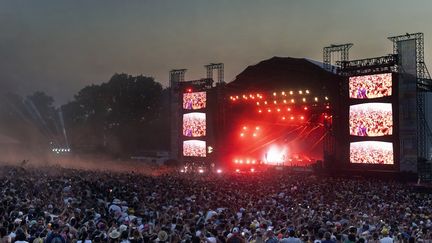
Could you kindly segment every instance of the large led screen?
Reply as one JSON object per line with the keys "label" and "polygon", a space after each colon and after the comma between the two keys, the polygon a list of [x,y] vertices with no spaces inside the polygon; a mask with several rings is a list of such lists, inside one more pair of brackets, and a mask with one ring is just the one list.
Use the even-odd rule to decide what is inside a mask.
{"label": "large led screen", "polygon": [[349,77],[349,90],[350,98],[359,99],[366,99],[383,97],[392,95],[392,73],[387,73],[383,74],[376,74],[372,75]]}
{"label": "large led screen", "polygon": [[195,112],[191,112],[193,113],[188,113],[183,115],[183,135],[189,137],[201,137],[206,135],[206,115],[205,113]]}
{"label": "large led screen", "polygon": [[183,142],[183,154],[184,156],[199,157],[206,157],[206,143],[205,141],[197,140],[187,140]]}
{"label": "large led screen", "polygon": [[359,136],[367,136],[372,137],[381,136],[392,135],[393,126],[392,107],[391,103],[367,103],[363,104],[355,105],[350,106],[349,115],[349,121],[350,135]]}
{"label": "large led screen", "polygon": [[352,142],[350,145],[350,159],[351,163],[372,164],[384,164],[389,165],[394,164],[393,157],[393,145],[391,142],[369,141],[364,141],[362,142]]}
{"label": "large led screen", "polygon": [[193,110],[202,109],[206,107],[206,92],[193,92],[191,93],[184,93],[183,96],[183,109],[189,110]]}

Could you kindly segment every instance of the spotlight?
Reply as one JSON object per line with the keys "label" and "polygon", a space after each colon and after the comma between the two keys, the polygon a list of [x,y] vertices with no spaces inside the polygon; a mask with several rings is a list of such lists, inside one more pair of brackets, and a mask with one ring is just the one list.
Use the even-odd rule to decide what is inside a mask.
{"label": "spotlight", "polygon": [[239,163],[242,164],[243,164],[243,160],[239,160]]}
{"label": "spotlight", "polygon": [[286,95],[284,91],[281,92],[281,93],[284,97]]}
{"label": "spotlight", "polygon": [[222,171],[221,169],[217,169],[217,171],[215,171],[219,174],[223,172]]}
{"label": "spotlight", "polygon": [[303,120],[304,120],[304,116],[301,116],[300,119]]}
{"label": "spotlight", "polygon": [[198,172],[200,173],[204,173],[204,170],[203,169],[199,169]]}
{"label": "spotlight", "polygon": [[303,98],[302,101],[305,102],[306,102],[306,98]]}
{"label": "spotlight", "polygon": [[258,102],[255,103],[259,106],[261,104]]}
{"label": "spotlight", "polygon": [[235,172],[239,173],[241,171],[238,169],[236,169]]}
{"label": "spotlight", "polygon": [[304,110],[308,110],[308,108],[306,107],[304,107]]}
{"label": "spotlight", "polygon": [[244,137],[244,133],[240,133],[240,137]]}
{"label": "spotlight", "polygon": [[329,97],[325,96],[325,100],[328,100],[328,98]]}
{"label": "spotlight", "polygon": [[275,104],[277,104],[277,101],[275,100],[272,102]]}
{"label": "spotlight", "polygon": [[253,173],[255,171],[254,168],[252,168],[249,170]]}
{"label": "spotlight", "polygon": [[299,90],[299,94],[303,94],[303,91],[301,90]]}
{"label": "spotlight", "polygon": [[243,126],[243,130],[247,130],[247,127],[245,126]]}
{"label": "spotlight", "polygon": [[264,101],[264,104],[267,105],[267,101]]}
{"label": "spotlight", "polygon": [[257,111],[260,113],[262,113],[262,110],[260,109]]}
{"label": "spotlight", "polygon": [[275,91],[273,94],[273,96],[276,96],[277,95]]}
{"label": "spotlight", "polygon": [[317,103],[318,101],[318,97],[315,97],[314,99]]}
{"label": "spotlight", "polygon": [[292,95],[293,95],[293,91],[289,91],[289,94]]}
{"label": "spotlight", "polygon": [[288,102],[286,100],[282,100],[284,101],[282,102],[286,104]]}
{"label": "spotlight", "polygon": [[256,160],[252,160],[252,164],[255,164],[256,162]]}
{"label": "spotlight", "polygon": [[260,127],[258,126],[257,125],[256,130],[260,130]]}
{"label": "spotlight", "polygon": [[271,111],[271,109],[266,110],[270,113]]}
{"label": "spotlight", "polygon": [[258,135],[255,133],[253,133],[253,137],[256,137]]}
{"label": "spotlight", "polygon": [[186,172],[182,169],[182,170],[179,171],[182,173]]}
{"label": "spotlight", "polygon": [[291,111],[291,108],[287,108],[287,111]]}
{"label": "spotlight", "polygon": [[294,117],[292,116],[289,118],[292,120],[294,120]]}
{"label": "spotlight", "polygon": [[284,116],[283,115],[282,120],[285,120],[287,118]]}
{"label": "spotlight", "polygon": [[310,93],[309,90],[306,90],[306,94],[309,94]]}
{"label": "spotlight", "polygon": [[291,99],[291,103],[295,103],[295,100],[293,99]]}
{"label": "spotlight", "polygon": [[250,160],[248,158],[246,161],[247,164],[250,164]]}
{"label": "spotlight", "polygon": [[280,112],[280,108],[279,109],[278,107],[277,112]]}

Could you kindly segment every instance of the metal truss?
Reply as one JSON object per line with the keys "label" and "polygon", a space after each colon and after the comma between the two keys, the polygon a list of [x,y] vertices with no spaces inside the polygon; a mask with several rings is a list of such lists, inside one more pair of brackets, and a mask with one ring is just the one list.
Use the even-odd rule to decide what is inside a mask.
{"label": "metal truss", "polygon": [[353,45],[352,43],[349,43],[345,44],[333,44],[327,47],[323,48],[323,68],[329,71],[332,71],[332,53],[336,53],[341,55],[339,61],[348,61],[349,59],[349,50]]}

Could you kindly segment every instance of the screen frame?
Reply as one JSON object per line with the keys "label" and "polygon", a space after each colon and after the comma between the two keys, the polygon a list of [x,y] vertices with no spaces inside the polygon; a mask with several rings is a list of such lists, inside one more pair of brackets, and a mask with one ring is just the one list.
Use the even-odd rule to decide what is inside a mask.
{"label": "screen frame", "polygon": [[[393,142],[379,141],[373,141],[368,140],[364,141],[350,142],[349,147],[350,154],[349,155],[349,160],[350,164],[367,165],[371,165],[388,166],[393,166],[395,163],[395,155],[394,157],[395,149],[395,145]],[[385,164],[371,163],[362,163],[352,162],[351,159],[351,148],[353,143],[361,143],[363,142],[377,142],[386,143],[390,143],[392,147],[392,157],[393,163],[389,164]]]}
{"label": "screen frame", "polygon": [[[208,102],[207,91],[196,91],[192,92],[183,92],[181,97],[182,97],[181,101],[182,109],[187,112],[191,112],[203,110],[207,108],[208,104],[207,104]],[[196,93],[204,93],[205,95],[205,100],[204,107],[197,109],[192,108],[190,109],[185,108],[185,96],[189,94],[194,94]]]}

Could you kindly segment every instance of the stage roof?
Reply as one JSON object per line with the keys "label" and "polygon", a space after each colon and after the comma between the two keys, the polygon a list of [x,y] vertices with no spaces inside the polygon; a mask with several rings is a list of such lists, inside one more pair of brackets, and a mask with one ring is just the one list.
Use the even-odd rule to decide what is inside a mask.
{"label": "stage roof", "polygon": [[342,80],[341,77],[325,70],[316,64],[304,58],[278,57],[272,57],[272,58],[262,61],[255,65],[248,66],[243,72],[236,76],[235,80],[227,84],[227,88],[230,90],[247,91],[269,91],[285,89],[296,89],[327,90],[331,92],[333,91],[339,90],[339,81]]}

